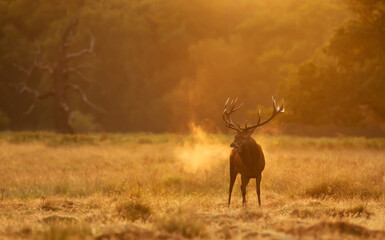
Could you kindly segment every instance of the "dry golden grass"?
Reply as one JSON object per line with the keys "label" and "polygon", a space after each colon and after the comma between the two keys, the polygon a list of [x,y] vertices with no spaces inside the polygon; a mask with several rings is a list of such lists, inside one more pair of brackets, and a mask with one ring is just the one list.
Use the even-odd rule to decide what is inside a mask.
{"label": "dry golden grass", "polygon": [[340,238],[349,239],[364,238],[385,239],[385,141],[381,139],[374,140],[345,138],[341,139],[315,139],[280,137],[255,137],[264,149],[267,161],[262,181],[262,208],[257,207],[254,180],[248,186],[248,207],[242,207],[239,180],[233,194],[232,205],[227,207],[228,175],[228,159],[230,136],[218,135],[207,135],[198,130],[191,135],[94,135],[60,136],[52,134],[6,134],[0,137],[0,239],[24,238],[29,239],[131,239],[145,238],[150,239],[216,238],[255,239],[333,239]]}

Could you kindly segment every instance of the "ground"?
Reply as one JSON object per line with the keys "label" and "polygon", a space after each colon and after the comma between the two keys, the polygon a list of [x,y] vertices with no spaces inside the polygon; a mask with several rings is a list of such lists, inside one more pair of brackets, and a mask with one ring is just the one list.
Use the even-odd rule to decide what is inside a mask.
{"label": "ground", "polygon": [[265,151],[266,165],[262,180],[262,206],[258,207],[255,186],[255,181],[251,181],[247,189],[248,206],[242,207],[239,178],[236,183],[230,208],[227,204],[229,179],[228,158],[232,136],[207,134],[197,129],[191,134],[124,134],[58,135],[51,133],[0,133],[0,239],[178,239],[191,238],[216,239],[385,239],[385,139],[345,138],[306,138],[282,136],[253,136]]}

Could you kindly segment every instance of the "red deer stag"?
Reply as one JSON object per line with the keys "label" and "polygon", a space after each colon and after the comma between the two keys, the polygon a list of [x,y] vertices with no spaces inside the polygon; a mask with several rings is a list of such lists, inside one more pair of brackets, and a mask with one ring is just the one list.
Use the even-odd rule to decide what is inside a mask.
{"label": "red deer stag", "polygon": [[223,117],[226,127],[237,131],[234,140],[229,146],[233,148],[230,155],[230,181],[228,205],[230,206],[231,196],[233,187],[237,174],[241,173],[241,188],[244,206],[246,203],[246,187],[249,182],[250,178],[256,178],[256,187],[259,206],[261,205],[260,194],[260,185],[262,176],[261,174],[265,166],[265,158],[261,147],[251,136],[257,127],[261,126],[267,123],[280,113],[284,113],[283,100],[281,106],[277,106],[273,96],[273,114],[265,121],[261,122],[261,112],[259,109],[259,116],[258,123],[252,126],[248,126],[246,121],[244,127],[240,127],[239,123],[235,124],[233,122],[230,115],[241,108],[243,103],[236,107],[237,98],[230,101],[229,97],[224,105]]}

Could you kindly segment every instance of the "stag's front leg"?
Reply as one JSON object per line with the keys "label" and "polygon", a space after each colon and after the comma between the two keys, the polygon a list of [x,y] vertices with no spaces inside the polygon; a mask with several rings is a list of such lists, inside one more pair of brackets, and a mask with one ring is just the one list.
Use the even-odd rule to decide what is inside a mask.
{"label": "stag's front leg", "polygon": [[246,189],[247,185],[249,182],[250,178],[248,177],[246,177],[242,175],[241,178],[241,188],[243,200],[243,206],[247,205],[246,204]]}
{"label": "stag's front leg", "polygon": [[234,165],[232,161],[232,159],[230,159],[230,182],[229,191],[228,206],[230,206],[232,190],[233,190],[233,186],[236,179],[237,173],[235,169]]}
{"label": "stag's front leg", "polygon": [[261,205],[260,194],[260,190],[261,176],[262,178],[261,173],[256,179],[256,187],[258,198],[258,202],[260,208]]}

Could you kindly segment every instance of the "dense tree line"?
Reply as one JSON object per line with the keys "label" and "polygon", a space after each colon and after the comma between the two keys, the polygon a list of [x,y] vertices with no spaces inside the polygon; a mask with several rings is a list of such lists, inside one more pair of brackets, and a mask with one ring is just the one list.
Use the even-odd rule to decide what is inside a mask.
{"label": "dense tree line", "polygon": [[342,126],[354,126],[383,125],[385,118],[385,29],[385,2],[381,0],[352,0],[348,2],[353,16],[349,22],[338,29],[325,47],[310,59],[299,66],[298,70],[283,83],[281,87],[286,96],[293,111],[291,117],[293,121],[302,123],[319,125],[330,123]]}
{"label": "dense tree line", "polygon": [[[361,101],[357,96],[364,93],[356,93],[364,76],[370,75],[371,81],[365,91],[379,91],[383,85],[377,81],[384,74],[381,53],[385,45],[379,43],[383,38],[381,27],[383,9],[379,1],[360,0],[350,1],[318,0],[314,1],[300,0],[222,1],[140,0],[129,1],[115,0],[96,1],[88,0],[34,0],[0,1],[0,119],[13,130],[27,130],[53,129],[52,101],[41,101],[30,115],[24,115],[34,96],[18,94],[17,88],[25,77],[14,65],[28,66],[32,61],[36,41],[41,47],[41,58],[46,62],[54,62],[59,53],[58,45],[68,24],[76,18],[81,19],[70,50],[77,51],[89,43],[88,30],[95,36],[95,54],[81,60],[91,65],[83,74],[94,83],[81,82],[80,87],[84,89],[91,101],[106,110],[106,114],[89,108],[76,93],[68,93],[69,103],[74,111],[73,124],[82,128],[90,127],[107,131],[174,131],[185,130],[192,121],[214,130],[222,127],[220,116],[225,98],[239,96],[249,109],[245,109],[244,116],[254,117],[256,107],[262,108],[267,115],[271,102],[271,95],[284,96],[291,110],[291,120],[308,124],[321,124],[332,121],[343,126],[361,121],[356,106],[372,112],[381,119],[384,110],[375,97]],[[41,90],[49,88],[50,78],[43,72],[35,72],[29,80],[29,87]],[[321,117],[316,117],[314,111],[331,110]],[[69,76],[69,81],[74,81],[78,76]],[[342,95],[341,90],[349,91]]]}

